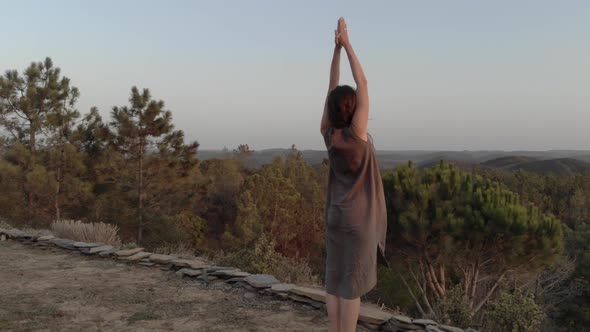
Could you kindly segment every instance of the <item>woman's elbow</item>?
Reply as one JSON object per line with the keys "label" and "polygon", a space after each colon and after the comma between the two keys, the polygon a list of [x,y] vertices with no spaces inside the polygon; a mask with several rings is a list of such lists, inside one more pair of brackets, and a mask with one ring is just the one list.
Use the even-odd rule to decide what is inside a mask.
{"label": "woman's elbow", "polygon": [[368,80],[364,77],[358,80],[360,81],[357,82],[357,86],[366,86],[364,87],[368,86]]}

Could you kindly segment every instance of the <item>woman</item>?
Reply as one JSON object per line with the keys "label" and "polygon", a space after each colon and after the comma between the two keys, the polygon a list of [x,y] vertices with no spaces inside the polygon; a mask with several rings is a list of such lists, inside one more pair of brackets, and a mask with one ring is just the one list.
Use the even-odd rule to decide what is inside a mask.
{"label": "woman", "polygon": [[[384,252],[387,222],[384,196],[382,183],[372,141],[367,134],[369,103],[367,81],[362,68],[351,46],[345,21],[340,17],[336,32],[334,53],[331,65],[329,89],[321,122],[321,131],[329,154],[330,170],[326,203],[326,244],[327,252],[325,281],[327,296],[326,302],[330,325],[330,331],[355,331],[360,308],[360,297],[372,289],[377,283],[377,251]],[[346,52],[356,84],[356,90],[349,86],[339,86],[339,70],[340,54],[343,47]]]}

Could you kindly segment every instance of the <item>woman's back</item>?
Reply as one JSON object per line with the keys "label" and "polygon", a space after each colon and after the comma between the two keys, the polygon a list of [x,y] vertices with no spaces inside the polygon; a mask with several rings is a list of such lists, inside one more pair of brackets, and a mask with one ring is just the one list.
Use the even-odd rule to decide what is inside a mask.
{"label": "woman's back", "polygon": [[328,230],[328,250],[334,254],[332,260],[327,262],[327,277],[334,280],[326,280],[328,291],[346,298],[356,298],[373,288],[376,282],[376,256],[378,248],[384,252],[386,225],[387,225],[385,201],[379,168],[371,141],[363,141],[348,127],[340,129],[330,128],[325,132],[324,137],[329,156],[330,166],[329,182],[326,203],[326,223]]}

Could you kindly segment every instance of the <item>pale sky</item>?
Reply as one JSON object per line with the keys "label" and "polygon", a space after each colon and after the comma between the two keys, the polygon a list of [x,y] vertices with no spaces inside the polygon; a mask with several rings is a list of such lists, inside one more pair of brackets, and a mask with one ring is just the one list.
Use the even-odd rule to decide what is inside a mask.
{"label": "pale sky", "polygon": [[[240,1],[7,1],[0,1],[0,70],[23,69],[32,61],[41,61],[48,55],[82,92],[78,107],[83,114],[96,105],[107,118],[113,105],[126,105],[132,85],[150,89],[154,97],[165,101],[177,128],[184,130],[189,140],[197,140],[203,149],[235,148],[239,144],[246,143],[255,149],[286,148],[295,143],[299,149],[324,149],[319,126],[328,80],[334,29],[339,15],[347,18],[350,38],[368,78],[371,103],[369,128],[378,149],[402,150],[423,149],[463,150],[502,149],[507,150],[590,149],[590,1],[581,0],[477,1],[470,0],[422,1],[317,1],[258,0]],[[354,85],[348,64],[343,54],[341,83]]]}

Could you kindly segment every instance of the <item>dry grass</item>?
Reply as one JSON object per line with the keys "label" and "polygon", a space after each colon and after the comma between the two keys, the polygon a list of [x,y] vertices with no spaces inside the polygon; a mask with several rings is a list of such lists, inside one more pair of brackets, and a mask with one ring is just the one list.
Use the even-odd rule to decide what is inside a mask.
{"label": "dry grass", "polygon": [[193,257],[195,252],[194,248],[184,243],[175,243],[173,244],[169,244],[157,247],[152,250],[151,251],[157,254],[171,255],[175,255],[181,257]]}
{"label": "dry grass", "polygon": [[0,221],[0,229],[12,229],[13,227],[9,224],[3,220],[1,218]]}
{"label": "dry grass", "polygon": [[[52,232],[46,229],[34,229],[29,226],[24,225],[17,228],[24,232],[40,236],[52,234],[50,233]],[[7,229],[5,230],[16,228],[4,220],[0,219],[0,229]]]}
{"label": "dry grass", "polygon": [[54,222],[51,227],[54,235],[58,237],[63,238],[87,242],[97,242],[116,246],[120,246],[121,242],[118,233],[119,229],[117,226],[100,222],[101,223],[82,223],[81,221],[67,220],[59,220],[61,221]]}
{"label": "dry grass", "polygon": [[26,226],[19,229],[23,231],[25,231],[24,232],[39,236],[49,235],[53,233],[49,230],[45,229],[35,229],[28,226]]}

